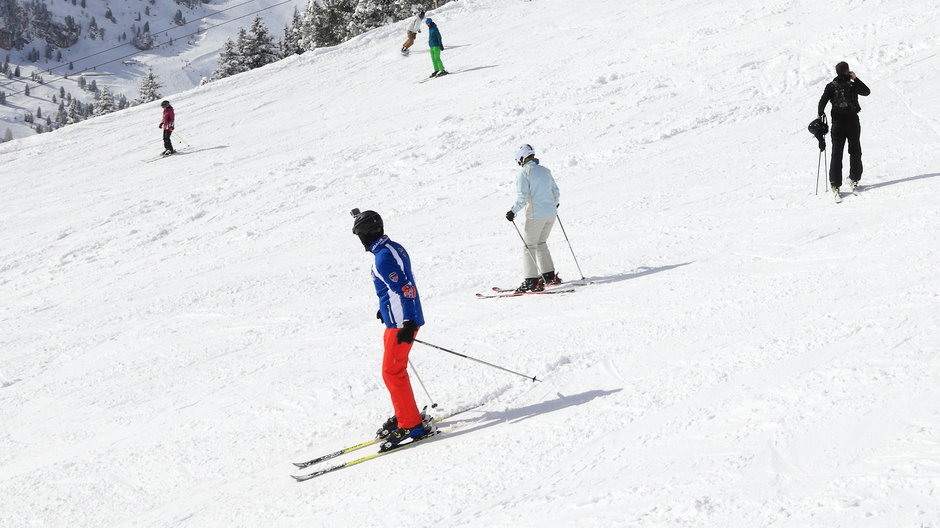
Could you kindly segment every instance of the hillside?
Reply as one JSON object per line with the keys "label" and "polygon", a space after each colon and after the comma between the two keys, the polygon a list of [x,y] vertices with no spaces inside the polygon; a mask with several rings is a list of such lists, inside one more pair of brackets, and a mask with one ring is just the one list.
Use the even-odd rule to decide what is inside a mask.
{"label": "hillside", "polygon": [[[444,36],[444,65],[456,74],[417,85],[432,70],[423,33],[409,58],[400,56],[401,25],[378,29],[345,43],[169,96],[176,109],[180,155],[146,164],[161,149],[158,105],[145,105],[0,146],[0,526],[340,526],[393,525],[467,527],[940,527],[940,282],[936,280],[940,243],[940,103],[932,91],[940,15],[930,2],[671,2],[668,6],[624,0],[565,1],[460,0],[432,13]],[[479,404],[454,431],[427,444],[297,485],[291,463],[367,440],[391,411],[381,377],[381,334],[367,256],[351,231],[351,207],[380,211],[390,236],[410,249],[427,321],[418,338],[545,380],[539,384],[417,344],[410,356],[440,413]],[[529,142],[561,186],[560,218],[589,285],[565,295],[478,301],[473,293],[520,282],[520,238],[503,216],[513,201],[514,151]],[[817,148],[806,128],[837,60],[845,60],[872,89],[861,114],[865,169],[862,192],[837,205],[827,193],[815,195]],[[561,277],[572,281],[580,275],[558,225],[549,242]],[[431,402],[416,383],[419,405]]]}
{"label": "hillside", "polygon": [[[47,44],[51,39],[38,23],[23,35],[27,42],[19,49],[0,50],[10,63],[20,66],[21,77],[0,77],[0,90],[8,94],[6,105],[0,105],[0,135],[9,129],[16,140],[36,133],[23,119],[27,111],[53,117],[59,103],[52,100],[61,97],[61,90],[86,103],[94,100],[94,92],[79,86],[81,76],[89,85],[93,80],[99,89],[106,87],[114,94],[121,94],[132,100],[138,96],[141,79],[151,67],[163,85],[162,93],[170,94],[193,88],[204,78],[210,78],[217,66],[221,46],[228,37],[234,40],[239,28],[247,28],[256,14],[262,17],[273,36],[280,37],[296,6],[302,10],[307,0],[213,0],[206,4],[198,0],[152,0],[145,2],[130,0],[89,1],[41,0],[49,14],[51,24],[63,25],[68,17],[79,32],[75,44],[65,47],[63,42],[47,50]],[[143,52],[132,44],[135,36],[146,40],[145,28],[154,47]],[[31,53],[38,53],[39,61],[27,60]],[[42,84],[31,78],[33,74],[42,76]],[[28,96],[22,93],[28,83],[30,91]],[[3,13],[0,9],[0,30],[3,26]]]}

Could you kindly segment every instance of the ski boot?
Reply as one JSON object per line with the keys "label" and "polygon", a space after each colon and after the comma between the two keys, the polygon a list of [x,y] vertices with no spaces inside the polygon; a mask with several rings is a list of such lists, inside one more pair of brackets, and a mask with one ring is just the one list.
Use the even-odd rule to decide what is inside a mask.
{"label": "ski boot", "polygon": [[552,271],[541,274],[542,278],[543,284],[547,286],[550,285],[557,285],[562,283],[562,279],[558,276],[556,272]]}
{"label": "ski boot", "polygon": [[[393,415],[385,421],[381,427],[376,431],[376,438],[387,438],[390,434],[390,433],[398,428],[398,421],[397,416]],[[423,424],[426,429],[430,429],[433,421],[432,417],[426,414],[425,410],[421,410],[420,416]]]}
{"label": "ski boot", "polygon": [[537,291],[544,291],[544,285],[541,278],[535,277],[533,278],[526,278],[522,283],[515,291],[517,293],[523,293]]}
{"label": "ski boot", "polygon": [[398,428],[390,432],[387,438],[380,446],[380,452],[387,451],[399,447],[405,441],[409,439],[419,439],[430,435],[434,432],[433,428],[427,428],[423,422],[421,424],[408,428]]}
{"label": "ski boot", "polygon": [[841,203],[842,199],[839,187],[834,186],[830,188],[832,192],[836,203]]}
{"label": "ski boot", "polygon": [[436,77],[441,77],[450,73],[445,70],[442,70],[437,73]]}

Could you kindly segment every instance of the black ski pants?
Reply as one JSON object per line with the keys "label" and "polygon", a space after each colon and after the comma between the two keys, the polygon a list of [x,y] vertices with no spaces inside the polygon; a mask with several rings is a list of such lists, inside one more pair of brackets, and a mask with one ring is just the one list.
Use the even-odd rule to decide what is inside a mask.
{"label": "black ski pants", "polygon": [[163,129],[163,140],[165,149],[169,151],[174,151],[170,138],[173,130],[169,130]]}
{"label": "black ski pants", "polygon": [[843,152],[846,142],[848,142],[849,161],[849,178],[854,181],[860,180],[863,171],[862,156],[860,141],[860,123],[857,115],[848,116],[844,117],[833,115],[831,132],[832,146],[832,153],[829,178],[832,187],[841,187],[842,181]]}

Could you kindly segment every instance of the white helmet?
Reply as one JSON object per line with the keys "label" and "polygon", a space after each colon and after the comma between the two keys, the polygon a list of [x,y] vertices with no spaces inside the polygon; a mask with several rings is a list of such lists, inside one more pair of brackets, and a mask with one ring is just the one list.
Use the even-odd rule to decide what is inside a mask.
{"label": "white helmet", "polygon": [[516,154],[514,158],[519,165],[523,165],[525,159],[536,154],[532,146],[528,144],[523,144],[519,149]]}

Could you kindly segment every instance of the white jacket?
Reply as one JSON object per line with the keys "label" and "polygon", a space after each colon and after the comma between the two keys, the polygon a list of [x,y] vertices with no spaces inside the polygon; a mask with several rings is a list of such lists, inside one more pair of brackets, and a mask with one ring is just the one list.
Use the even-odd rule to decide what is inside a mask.
{"label": "white jacket", "polygon": [[517,200],[511,209],[513,213],[517,213],[528,204],[527,218],[538,219],[550,218],[556,215],[557,208],[560,192],[550,170],[539,165],[534,160],[526,163],[520,171],[516,182]]}
{"label": "white jacket", "polygon": [[421,33],[421,28],[423,23],[423,19],[420,15],[416,15],[407,28],[407,32],[408,31],[415,33]]}

